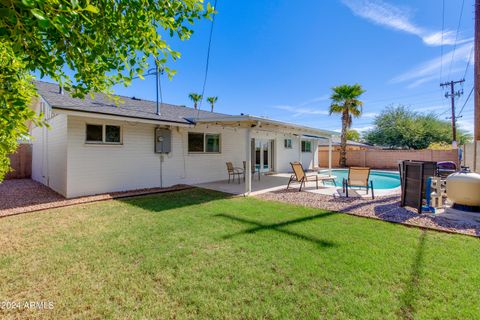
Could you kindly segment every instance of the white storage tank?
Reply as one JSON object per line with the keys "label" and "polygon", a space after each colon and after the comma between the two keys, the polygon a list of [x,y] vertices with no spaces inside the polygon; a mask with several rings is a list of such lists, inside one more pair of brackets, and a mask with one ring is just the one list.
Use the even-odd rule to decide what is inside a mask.
{"label": "white storage tank", "polygon": [[476,207],[480,207],[480,174],[467,172],[458,172],[452,174],[447,177],[447,197],[456,204],[461,205]]}

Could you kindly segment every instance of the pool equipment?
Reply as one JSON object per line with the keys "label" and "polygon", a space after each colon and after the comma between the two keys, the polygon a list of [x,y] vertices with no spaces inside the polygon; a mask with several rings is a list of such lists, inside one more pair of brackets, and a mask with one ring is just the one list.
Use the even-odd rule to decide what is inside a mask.
{"label": "pool equipment", "polygon": [[[434,194],[436,198],[436,194],[435,192],[431,192],[432,186],[432,178],[430,177],[427,178],[426,187],[426,195],[427,193],[426,202],[426,206],[422,206],[422,212],[430,212],[435,213],[435,207],[431,205],[432,203],[431,199],[432,201],[431,195],[433,195]],[[430,197],[427,196],[430,195]]]}
{"label": "pool equipment", "polygon": [[431,177],[430,179],[429,177],[430,183],[430,192],[427,192],[427,195],[430,194],[429,198],[427,197],[427,200],[429,200],[429,205],[434,208],[440,208],[444,206],[447,197],[446,190],[446,180],[443,180],[439,177]]}
{"label": "pool equipment", "polygon": [[480,212],[480,174],[464,171],[454,173],[448,176],[446,180],[447,188],[447,195],[450,200],[454,202],[454,207],[463,210]]}
{"label": "pool equipment", "polygon": [[429,190],[431,185],[427,183],[427,178],[436,176],[437,170],[437,163],[429,161],[404,160],[399,164],[399,168],[401,181],[401,207],[409,206],[417,209],[418,214],[422,213],[424,198],[427,201],[430,197],[430,193],[426,190],[428,185]]}
{"label": "pool equipment", "polygon": [[457,170],[457,165],[455,162],[451,161],[443,161],[437,163],[437,171],[439,176],[442,177],[446,177],[451,174],[456,172]]}

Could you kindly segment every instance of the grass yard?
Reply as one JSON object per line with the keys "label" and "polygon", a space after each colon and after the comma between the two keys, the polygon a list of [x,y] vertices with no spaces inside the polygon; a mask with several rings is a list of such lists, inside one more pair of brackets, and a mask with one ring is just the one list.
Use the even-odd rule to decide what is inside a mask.
{"label": "grass yard", "polygon": [[64,208],[0,219],[0,301],[52,301],[55,307],[51,310],[17,309],[0,309],[1,318],[139,318],[243,319],[247,318],[366,319],[392,318],[423,319],[480,319],[480,240],[469,237],[428,231],[335,213],[249,198],[228,198],[220,193],[196,189],[119,201],[110,201]]}

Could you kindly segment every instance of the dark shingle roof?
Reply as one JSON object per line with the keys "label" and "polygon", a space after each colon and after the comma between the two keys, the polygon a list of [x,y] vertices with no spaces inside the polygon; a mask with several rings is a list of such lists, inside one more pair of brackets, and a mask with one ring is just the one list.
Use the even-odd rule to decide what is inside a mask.
{"label": "dark shingle roof", "polygon": [[135,99],[123,96],[119,96],[123,102],[117,105],[106,95],[101,93],[96,93],[93,100],[88,94],[84,99],[72,98],[67,91],[60,95],[58,84],[51,83],[40,81],[34,81],[38,92],[53,108],[77,111],[96,113],[119,116],[152,120],[190,124],[193,118],[224,117],[229,115],[200,110],[198,111],[192,108],[168,104],[163,103],[160,107],[160,115],[156,115],[156,102],[152,101]]}

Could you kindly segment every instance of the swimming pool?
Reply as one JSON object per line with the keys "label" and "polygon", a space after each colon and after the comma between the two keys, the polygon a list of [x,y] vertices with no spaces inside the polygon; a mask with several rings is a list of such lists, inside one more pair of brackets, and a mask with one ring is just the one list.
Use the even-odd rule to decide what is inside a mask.
{"label": "swimming pool", "polygon": [[[372,180],[374,189],[392,189],[396,188],[400,186],[400,178],[398,173],[394,172],[383,171],[375,170],[371,170],[370,175],[370,180]],[[337,186],[342,186],[343,178],[348,178],[348,169],[332,169],[332,175],[336,176],[336,179],[335,179]],[[328,174],[328,170],[321,170],[320,173],[324,174]],[[328,182],[325,183],[328,184]]]}

